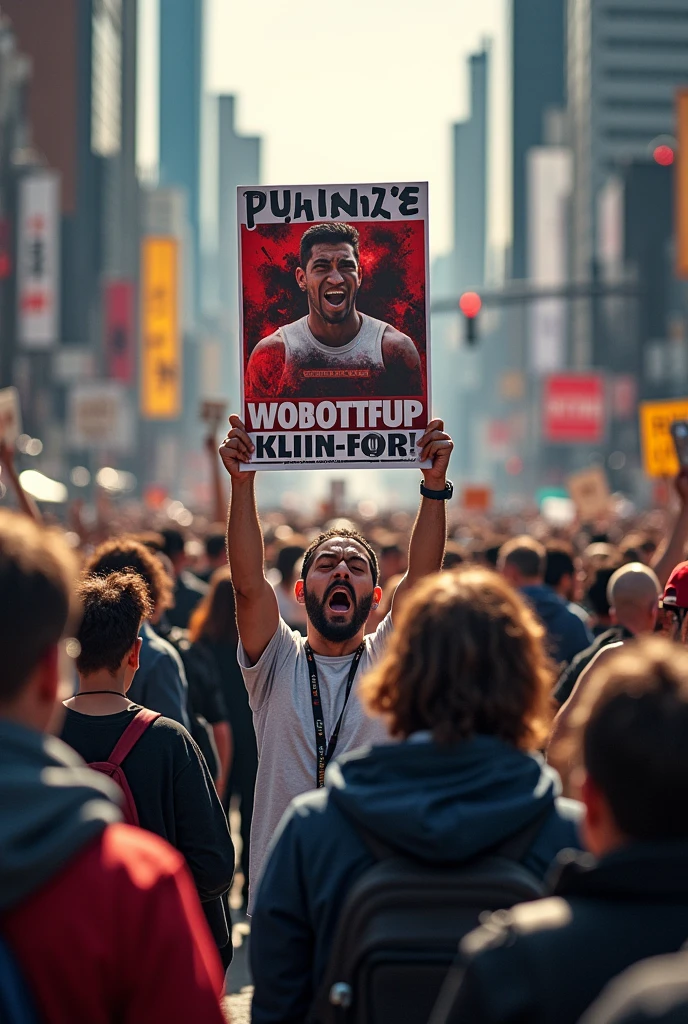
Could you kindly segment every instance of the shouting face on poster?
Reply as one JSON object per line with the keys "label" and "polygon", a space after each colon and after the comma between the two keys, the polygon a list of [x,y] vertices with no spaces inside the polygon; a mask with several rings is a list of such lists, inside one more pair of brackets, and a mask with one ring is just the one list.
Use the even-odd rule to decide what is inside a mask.
{"label": "shouting face on poster", "polygon": [[254,464],[273,469],[346,465],[382,467],[418,464],[417,444],[429,421],[427,269],[427,186],[422,184],[239,189],[243,399],[244,421],[255,447]]}
{"label": "shouting face on poster", "polygon": [[246,374],[246,393],[249,398],[390,395],[417,396],[423,389],[420,358],[412,339],[396,328],[359,310],[357,300],[362,281],[358,230],[350,224],[334,222],[314,225],[305,231],[301,239],[298,265],[295,275],[298,286],[308,299],[308,314],[276,331],[260,341],[251,354]]}

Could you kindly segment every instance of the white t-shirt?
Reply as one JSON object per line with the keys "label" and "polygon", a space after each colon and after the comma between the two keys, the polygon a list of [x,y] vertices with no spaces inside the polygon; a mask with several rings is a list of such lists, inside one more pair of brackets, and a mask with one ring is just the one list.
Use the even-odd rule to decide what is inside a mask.
{"label": "white t-shirt", "polygon": [[[251,836],[250,868],[251,890],[255,892],[270,841],[283,815],[293,798],[316,787],[316,747],[309,674],[305,646],[306,639],[297,631],[292,632],[281,618],[277,630],[257,663],[252,667],[240,642],[238,657],[253,713],[259,758]],[[381,655],[392,630],[391,614],[385,617],[376,632],[365,637],[365,646],[343,718],[335,755],[366,745],[391,742],[382,720],[367,717],[358,698],[359,681]],[[344,703],[347,679],[353,655],[338,657],[315,655],[326,736],[329,741]]]}

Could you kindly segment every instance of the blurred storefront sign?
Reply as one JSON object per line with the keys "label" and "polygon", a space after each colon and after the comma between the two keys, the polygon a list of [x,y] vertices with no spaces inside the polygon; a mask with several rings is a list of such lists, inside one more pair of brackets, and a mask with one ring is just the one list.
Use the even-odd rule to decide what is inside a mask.
{"label": "blurred storefront sign", "polygon": [[640,403],[640,429],[644,470],[649,477],[664,477],[674,476],[680,471],[674,444],[670,431],[671,425],[674,421],[688,419],[688,398],[667,401]]}
{"label": "blurred storefront sign", "polygon": [[13,447],[22,431],[22,424],[19,394],[15,387],[8,387],[0,390],[0,441]]}
{"label": "blurred storefront sign", "polygon": [[141,305],[142,327],[141,388],[141,413],[144,418],[152,420],[176,419],[181,413],[181,350],[179,326],[179,244],[176,239],[165,237],[148,237],[143,239],[141,266],[142,288]]}
{"label": "blurred storefront sign", "polygon": [[559,374],[546,377],[543,386],[542,413],[542,429],[543,439],[550,443],[579,444],[598,444],[604,440],[606,426],[605,383],[601,374]]}
{"label": "blurred storefront sign", "polygon": [[491,510],[493,503],[493,492],[491,487],[482,485],[471,485],[467,484],[462,487],[460,500],[462,509],[466,511],[486,513]]}
{"label": "blurred storefront sign", "polygon": [[134,448],[134,418],[125,387],[118,381],[93,381],[74,385],[69,393],[68,406],[68,444],[72,449],[106,451],[123,455],[130,454]]}
{"label": "blurred storefront sign", "polygon": [[[555,286],[564,284],[567,278],[568,243],[567,212],[573,184],[573,159],[571,150],[561,146],[533,147],[528,154],[528,276],[535,284]],[[534,301],[529,313],[530,367],[537,374],[549,373],[563,369],[566,357],[567,305],[564,299],[550,298]]]}
{"label": "blurred storefront sign", "polygon": [[104,304],[106,360],[108,377],[129,384],[133,383],[135,371],[134,306],[134,287],[132,282],[124,280],[114,280],[106,283],[105,287]]}
{"label": "blurred storefront sign", "polygon": [[41,169],[30,173],[19,181],[17,233],[17,337],[20,344],[30,349],[47,349],[58,342],[60,330],[60,178],[54,170]]}
{"label": "blurred storefront sign", "polygon": [[83,347],[75,346],[68,347],[61,347],[53,354],[52,361],[53,376],[56,381],[67,384],[95,377],[95,357],[92,351]]}
{"label": "blurred storefront sign", "polygon": [[610,510],[611,494],[606,474],[601,466],[593,466],[569,476],[566,482],[569,494],[576,507],[577,512],[581,520],[588,521],[608,514]]}

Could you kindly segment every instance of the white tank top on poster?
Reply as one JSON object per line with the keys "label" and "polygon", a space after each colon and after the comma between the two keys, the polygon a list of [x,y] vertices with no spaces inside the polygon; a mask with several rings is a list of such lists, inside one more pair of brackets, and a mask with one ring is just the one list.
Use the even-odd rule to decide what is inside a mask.
{"label": "white tank top on poster", "polygon": [[382,340],[387,324],[360,312],[361,326],[355,337],[346,345],[334,348],[323,344],[316,339],[308,325],[308,315],[279,329],[285,348],[285,368],[288,375],[294,379],[307,368],[330,370],[368,370],[371,377],[376,377],[384,371]]}

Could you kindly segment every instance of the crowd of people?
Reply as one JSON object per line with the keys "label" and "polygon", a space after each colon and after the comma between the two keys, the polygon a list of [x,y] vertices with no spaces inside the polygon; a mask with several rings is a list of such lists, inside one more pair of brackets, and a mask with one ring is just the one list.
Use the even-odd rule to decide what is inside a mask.
{"label": "crowd of people", "polygon": [[[232,969],[232,917],[240,903],[250,918],[254,1024],[406,1021],[432,1024],[621,1022],[688,1019],[684,944],[688,944],[688,651],[688,473],[675,481],[678,508],[556,527],[531,510],[474,519],[455,512],[449,475],[452,442],[441,420],[432,420],[419,444],[425,465],[416,520],[397,510],[372,522],[309,511],[258,514],[250,435],[233,415],[226,439],[212,450],[214,513],[182,531],[170,518],[115,507],[86,526],[77,508],[65,524],[50,523],[22,490],[7,448],[0,459],[19,508],[0,510],[0,632],[5,665],[0,687],[0,1020],[61,1022],[223,1021],[224,972]],[[217,519],[228,501],[227,530]]]}

